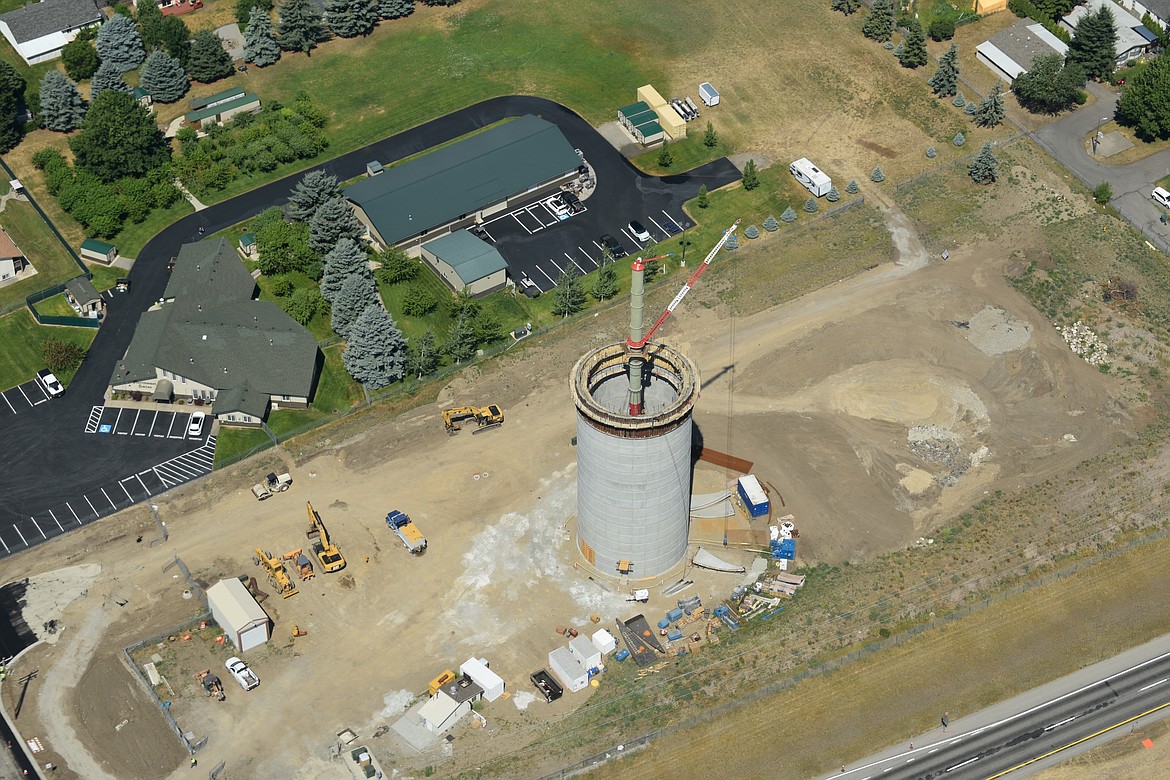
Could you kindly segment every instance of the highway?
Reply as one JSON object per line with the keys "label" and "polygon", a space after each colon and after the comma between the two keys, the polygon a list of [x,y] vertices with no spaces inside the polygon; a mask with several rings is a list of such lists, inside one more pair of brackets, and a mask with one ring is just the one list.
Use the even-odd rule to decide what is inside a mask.
{"label": "highway", "polygon": [[941,726],[930,732],[825,776],[853,780],[986,780],[1023,777],[1065,761],[1076,754],[1132,733],[1144,724],[1170,715],[1170,637],[1164,637],[970,716],[952,717],[946,733]]}

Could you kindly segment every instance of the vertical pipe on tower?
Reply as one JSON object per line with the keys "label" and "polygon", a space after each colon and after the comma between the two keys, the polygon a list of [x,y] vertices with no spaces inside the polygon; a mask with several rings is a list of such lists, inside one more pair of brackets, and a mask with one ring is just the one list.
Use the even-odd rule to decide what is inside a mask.
{"label": "vertical pipe on tower", "polygon": [[644,302],[644,274],[645,266],[641,258],[637,258],[631,265],[632,273],[630,303],[630,335],[627,343],[628,355],[629,410],[630,416],[638,416],[642,413],[643,403],[643,382],[644,346],[643,342],[644,326],[643,312]]}

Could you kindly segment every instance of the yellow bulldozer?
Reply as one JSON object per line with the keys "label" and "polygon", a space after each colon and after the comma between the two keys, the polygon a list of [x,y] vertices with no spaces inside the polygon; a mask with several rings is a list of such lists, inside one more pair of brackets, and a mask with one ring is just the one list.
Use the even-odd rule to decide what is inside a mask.
{"label": "yellow bulldozer", "polygon": [[283,560],[268,553],[261,548],[256,547],[253,561],[266,570],[269,582],[279,595],[286,598],[296,595],[298,591],[294,582],[288,575]]}
{"label": "yellow bulldozer", "polygon": [[473,419],[478,427],[472,433],[477,434],[498,427],[503,424],[504,419],[503,410],[500,406],[492,404],[484,407],[457,407],[442,411],[442,416],[448,435],[455,435],[461,428],[460,423]]}
{"label": "yellow bulldozer", "polygon": [[324,525],[319,515],[312,506],[310,502],[306,502],[307,511],[310,525],[306,534],[312,550],[326,573],[334,573],[345,568],[346,562],[338,546],[332,542]]}

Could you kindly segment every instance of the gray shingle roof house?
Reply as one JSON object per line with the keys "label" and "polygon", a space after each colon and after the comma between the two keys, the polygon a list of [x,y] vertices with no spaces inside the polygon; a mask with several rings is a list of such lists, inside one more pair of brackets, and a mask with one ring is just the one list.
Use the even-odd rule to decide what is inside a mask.
{"label": "gray shingle roof house", "polygon": [[27,64],[31,65],[49,60],[60,56],[61,49],[75,38],[78,31],[87,27],[99,25],[103,18],[94,0],[44,0],[34,2],[0,16],[0,31]]}
{"label": "gray shingle roof house", "polygon": [[273,302],[254,300],[256,284],[227,239],[215,239],[182,246],[161,303],[143,314],[125,357],[117,363],[110,381],[111,390],[153,397],[163,388],[160,401],[190,399],[213,404],[213,412],[224,424],[259,425],[271,407],[307,407],[314,392],[322,360],[315,339]]}
{"label": "gray shingle roof house", "polygon": [[502,209],[510,199],[556,183],[574,174],[582,161],[556,125],[529,114],[388,169],[383,173],[360,181],[345,189],[344,195],[355,207],[355,212],[377,241],[385,245],[406,243],[429,232]]}

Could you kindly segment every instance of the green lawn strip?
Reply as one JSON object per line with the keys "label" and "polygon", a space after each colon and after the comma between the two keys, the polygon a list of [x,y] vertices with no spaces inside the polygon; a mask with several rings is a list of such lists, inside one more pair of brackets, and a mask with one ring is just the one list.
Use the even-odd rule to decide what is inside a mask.
{"label": "green lawn strip", "polygon": [[64,292],[35,303],[34,307],[40,316],[55,316],[78,317],[78,314],[67,301]]}
{"label": "green lawn strip", "polygon": [[0,288],[0,310],[23,301],[30,294],[74,278],[81,274],[81,269],[30,203],[10,199],[0,215],[0,224],[36,269],[36,275],[16,283]]}
{"label": "green lawn strip", "polygon": [[[742,234],[747,227],[754,224],[766,235],[762,225],[768,216],[780,217],[790,205],[798,214],[797,226],[813,216],[803,211],[802,207],[809,193],[798,186],[783,166],[774,166],[759,172],[760,185],[751,191],[745,190],[740,185],[732,185],[710,194],[708,208],[698,208],[695,198],[686,204],[686,211],[698,224],[686,232],[687,240],[692,242],[687,246],[687,262],[690,267],[701,261],[718,240],[724,230],[730,227],[736,219],[740,220],[737,237],[740,247],[753,243]],[[681,256],[679,243],[682,239],[681,234],[664,243]],[[817,200],[819,207],[825,209],[846,203],[851,196],[843,195],[840,204],[830,204],[822,198]],[[788,226],[781,222],[780,234]]]}
{"label": "green lawn strip", "polygon": [[343,345],[338,344],[324,349],[325,361],[311,406],[305,409],[280,409],[272,411],[267,422],[270,429],[280,438],[305,429],[322,419],[345,411],[363,399],[361,388],[347,373],[342,362]]}
{"label": "green lawn strip", "polygon": [[92,274],[91,283],[98,292],[103,292],[114,287],[118,278],[129,277],[129,270],[113,266],[89,265],[89,269]]}
{"label": "green lawn strip", "polygon": [[673,160],[670,166],[661,166],[658,162],[661,149],[653,149],[633,158],[632,162],[640,169],[653,175],[669,175],[682,173],[728,155],[731,151],[721,140],[713,148],[703,145],[702,138],[705,126],[691,129],[694,134],[679,141],[670,143],[669,150]]}
{"label": "green lawn strip", "polygon": [[168,226],[184,216],[193,213],[194,209],[188,201],[182,200],[167,209],[152,211],[143,223],[127,223],[123,229],[109,241],[117,247],[120,255],[127,257],[136,257],[148,241]]}
{"label": "green lawn strip", "polygon": [[[0,352],[0,389],[6,389],[32,379],[37,371],[45,367],[41,345],[51,336],[80,345],[87,349],[96,335],[97,329],[47,326],[40,326],[26,309],[22,309],[0,318],[0,344],[4,345]],[[57,373],[58,378],[67,385],[75,371]]]}
{"label": "green lawn strip", "polygon": [[248,428],[221,427],[216,442],[214,465],[218,467],[233,462],[244,453],[248,452],[259,446],[271,442],[268,436],[263,430]]}

